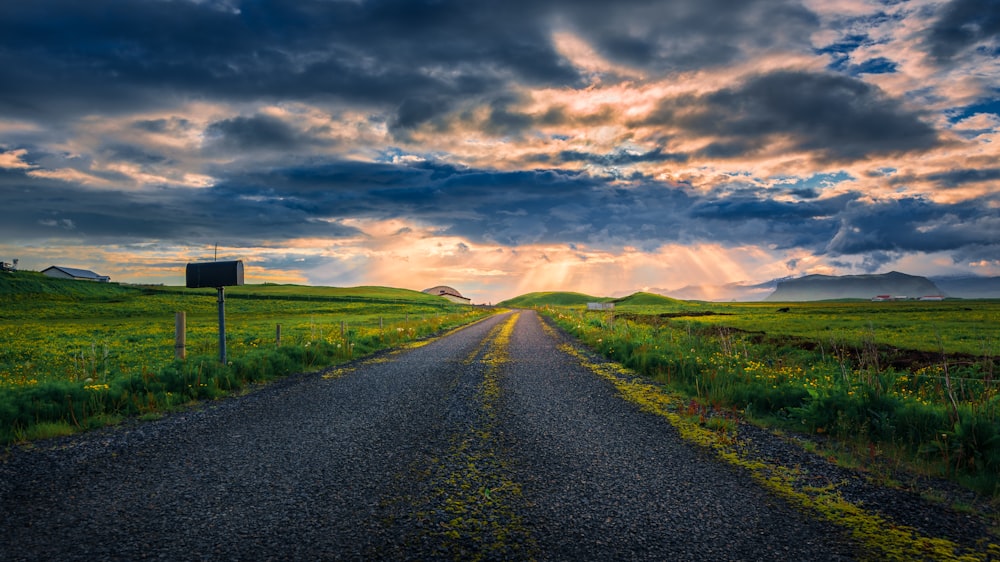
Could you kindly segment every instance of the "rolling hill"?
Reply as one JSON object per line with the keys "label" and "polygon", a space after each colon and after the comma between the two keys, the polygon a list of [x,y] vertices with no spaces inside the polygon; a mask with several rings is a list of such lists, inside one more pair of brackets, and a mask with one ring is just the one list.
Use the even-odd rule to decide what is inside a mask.
{"label": "rolling hill", "polygon": [[544,292],[528,293],[509,299],[497,304],[497,306],[503,306],[511,308],[530,308],[536,306],[566,306],[583,305],[589,302],[612,302],[614,299],[606,297],[595,297],[581,293],[576,293],[565,291],[548,291]]}
{"label": "rolling hill", "polygon": [[548,305],[555,306],[564,306],[583,305],[589,302],[612,302],[614,299],[603,297],[596,297],[580,293],[570,292],[532,292],[501,302],[497,306],[514,308],[544,306]]}
{"label": "rolling hill", "polygon": [[685,302],[661,295],[645,292],[638,292],[628,296],[619,298],[601,297],[596,297],[584,294],[572,292],[535,292],[523,295],[501,302],[498,306],[515,308],[522,307],[556,306],[580,306],[594,302],[613,302],[617,307],[666,306],[677,306]]}
{"label": "rolling hill", "polygon": [[676,299],[652,293],[644,292],[638,292],[628,296],[614,300],[616,305],[625,306],[668,306],[682,304],[683,302]]}
{"label": "rolling hill", "polygon": [[[0,273],[0,302],[13,299],[36,298],[69,301],[100,300],[129,298],[152,294],[163,293],[191,296],[202,294],[215,294],[215,288],[190,289],[180,286],[164,286],[134,285],[51,278],[38,272],[26,271]],[[446,305],[451,304],[441,297],[413,290],[379,286],[339,287],[313,286],[282,284],[248,284],[242,286],[226,288],[226,298],[267,298],[287,300],[358,300],[388,302],[409,302],[433,305]]]}

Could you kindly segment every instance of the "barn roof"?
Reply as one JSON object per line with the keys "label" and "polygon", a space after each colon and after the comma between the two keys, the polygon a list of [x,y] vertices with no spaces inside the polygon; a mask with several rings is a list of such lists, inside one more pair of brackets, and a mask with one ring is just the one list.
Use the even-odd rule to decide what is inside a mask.
{"label": "barn roof", "polygon": [[66,274],[76,278],[87,279],[93,279],[97,280],[102,279],[106,276],[100,275],[92,271],[83,269],[58,266],[51,266],[42,271],[42,273],[53,269],[61,271]]}
{"label": "barn roof", "polygon": [[434,286],[436,287],[429,288],[422,291],[424,293],[436,295],[440,296],[441,295],[446,295],[444,294],[465,298],[459,291],[451,287],[447,286]]}

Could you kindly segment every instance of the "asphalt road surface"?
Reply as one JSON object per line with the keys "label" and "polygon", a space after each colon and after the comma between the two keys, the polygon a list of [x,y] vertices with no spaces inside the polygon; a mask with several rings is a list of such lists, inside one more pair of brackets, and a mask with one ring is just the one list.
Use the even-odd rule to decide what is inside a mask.
{"label": "asphalt road surface", "polygon": [[612,385],[557,348],[562,336],[544,329],[534,311],[498,315],[420,347],[378,355],[337,370],[290,377],[246,396],[219,401],[193,411],[47,443],[0,457],[0,559],[9,560],[310,560],[343,559],[498,560],[849,560],[859,553],[841,529],[812,519],[765,491],[747,475],[682,440],[667,422],[621,399]]}

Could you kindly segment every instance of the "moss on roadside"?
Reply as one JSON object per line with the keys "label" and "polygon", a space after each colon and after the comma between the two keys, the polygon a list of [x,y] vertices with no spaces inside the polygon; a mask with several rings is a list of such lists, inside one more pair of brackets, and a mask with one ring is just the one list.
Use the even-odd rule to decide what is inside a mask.
{"label": "moss on roadside", "polygon": [[[714,451],[719,458],[732,465],[743,469],[770,491],[805,510],[847,530],[866,550],[866,558],[874,560],[934,560],[983,561],[995,559],[1000,553],[1000,546],[991,542],[984,543],[979,551],[972,551],[946,539],[926,536],[911,527],[898,525],[843,498],[834,486],[814,487],[801,485],[799,473],[795,468],[764,463],[747,457],[731,439],[720,439],[719,433],[681,415],[684,399],[644,380],[635,373],[615,363],[595,363],[570,344],[562,344],[560,349],[578,360],[582,365],[614,385],[623,398],[639,406],[642,410],[665,418],[685,440]],[[552,334],[551,328],[543,324]]]}

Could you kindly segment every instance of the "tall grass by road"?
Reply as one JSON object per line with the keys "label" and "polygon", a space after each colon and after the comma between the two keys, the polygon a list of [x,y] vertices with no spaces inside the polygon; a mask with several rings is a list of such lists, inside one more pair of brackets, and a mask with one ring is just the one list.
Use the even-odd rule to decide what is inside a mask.
{"label": "tall grass by road", "polygon": [[[616,313],[584,311],[580,306],[542,307],[560,326],[600,353],[709,407],[785,428],[834,438],[852,453],[850,462],[863,465],[887,459],[931,474],[951,477],[982,493],[1000,497],[1000,391],[996,374],[998,362],[988,330],[997,330],[1000,325],[983,326],[979,355],[895,349],[879,341],[877,324],[866,318],[867,331],[843,336],[832,330],[823,338],[746,331],[729,326],[723,314],[686,314],[677,310],[680,302],[664,303],[668,312],[658,312],[646,302],[637,313],[625,303]],[[942,335],[958,342],[966,336],[954,331]],[[842,314],[849,314],[849,307],[841,306]],[[958,315],[963,307],[952,307]]]}
{"label": "tall grass by road", "polygon": [[[30,272],[0,275],[0,305],[4,312],[0,332],[0,444],[22,442],[105,425],[132,416],[155,416],[198,400],[211,399],[294,372],[314,370],[367,355],[379,349],[401,345],[474,320],[490,313],[483,309],[454,305],[438,297],[413,291],[376,287],[346,289],[265,285],[246,286],[227,290],[227,365],[219,364],[216,292],[165,287],[139,287],[52,279]],[[174,312],[187,312],[188,359],[174,359]],[[277,339],[277,325],[281,324],[281,346]]]}

